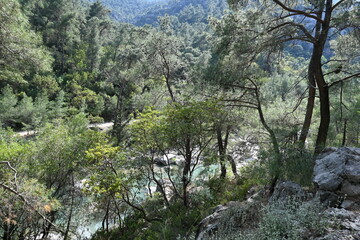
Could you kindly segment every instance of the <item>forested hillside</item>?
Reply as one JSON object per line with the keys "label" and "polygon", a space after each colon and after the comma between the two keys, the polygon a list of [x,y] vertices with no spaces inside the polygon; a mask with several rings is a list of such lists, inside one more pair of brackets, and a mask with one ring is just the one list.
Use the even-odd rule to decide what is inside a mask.
{"label": "forested hillside", "polygon": [[[0,237],[5,239],[195,239],[200,221],[217,205],[235,201],[242,202],[251,192],[258,191],[270,198],[277,182],[289,180],[304,185],[310,192],[315,191],[312,182],[314,160],[327,147],[360,146],[360,2],[323,0],[315,1],[162,0],[106,0],[102,1],[62,0],[0,0]],[[323,221],[321,213],[310,210],[291,216],[289,223],[291,237],[273,222],[265,207],[254,221],[262,224],[241,230],[224,223],[221,235],[213,236],[222,239],[298,239],[319,237],[326,233],[326,227],[313,228]],[[102,131],[93,124],[111,122],[113,127],[108,131]],[[18,131],[32,131],[28,137],[19,136]],[[298,217],[308,217],[305,222],[297,221]]]}
{"label": "forested hillside", "polygon": [[137,0],[133,1],[125,0],[103,0],[103,4],[112,10],[110,14],[116,21],[131,23],[140,26],[147,24],[154,25],[158,25],[158,17],[163,17],[167,15],[177,17],[179,21],[183,23],[186,22],[192,24],[196,22],[207,22],[209,16],[220,18],[223,14],[225,9],[229,9],[226,0],[200,0],[196,1],[188,0]]}
{"label": "forested hillside", "polygon": [[[160,7],[168,1],[169,0],[156,0],[152,1],[146,0],[106,0],[101,2],[110,9],[111,9],[111,13],[110,14],[115,20],[123,22],[133,23],[135,18],[140,15],[146,14],[146,12],[151,8],[155,8],[153,7],[161,6]],[[91,1],[89,0],[89,2],[97,2],[95,1]]]}

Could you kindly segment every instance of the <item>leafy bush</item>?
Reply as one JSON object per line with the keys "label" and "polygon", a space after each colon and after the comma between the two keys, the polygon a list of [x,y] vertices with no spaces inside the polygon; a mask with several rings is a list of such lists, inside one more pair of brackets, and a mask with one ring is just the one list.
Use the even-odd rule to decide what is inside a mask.
{"label": "leafy bush", "polygon": [[[293,240],[308,239],[312,237],[320,236],[325,233],[329,220],[323,213],[323,208],[317,198],[311,201],[302,203],[297,201],[279,202],[263,207],[261,213],[258,223],[253,223],[253,225],[258,225],[258,227],[254,229],[250,227],[244,228],[240,233],[239,224],[234,223],[233,219],[247,219],[244,215],[250,213],[245,210],[250,208],[248,207],[239,205],[239,207],[228,210],[221,226],[216,234],[212,239],[257,240],[280,240],[284,239]],[[233,227],[237,225],[237,229]]]}
{"label": "leafy bush", "polygon": [[210,190],[210,194],[213,198],[213,202],[214,204],[225,203],[231,201],[239,201],[244,200],[247,194],[249,189],[254,185],[255,185],[252,179],[247,179],[243,181],[239,181],[227,179],[223,179],[218,177],[215,177],[211,179],[205,184],[208,186]]}
{"label": "leafy bush", "polygon": [[[163,204],[159,205],[157,201],[152,201],[151,209],[157,209],[157,215],[161,217],[159,220],[145,221],[139,212],[135,212],[125,218],[122,225],[118,228],[108,231],[99,231],[93,236],[92,240],[101,240],[105,239],[109,240],[113,239],[119,240],[126,239],[146,239],[150,240],[165,239],[189,239],[190,235],[194,233],[198,224],[204,216],[202,208],[186,208],[181,201],[174,203],[167,208],[163,208]],[[150,219],[157,216],[149,216]],[[146,207],[150,209],[150,206]]]}
{"label": "leafy bush", "polygon": [[286,148],[282,149],[281,154],[281,166],[276,160],[273,153],[271,151],[267,152],[261,152],[261,158],[259,168],[260,169],[256,170],[262,174],[259,175],[263,182],[272,178],[270,177],[278,175],[281,180],[297,182],[303,186],[312,186],[312,179],[314,163],[314,159],[312,154],[307,150],[293,146]]}
{"label": "leafy bush", "polygon": [[104,123],[104,118],[103,118],[99,116],[97,116],[89,115],[88,118],[90,123]]}
{"label": "leafy bush", "polygon": [[284,180],[288,180],[291,181],[296,182],[303,186],[312,186],[312,182],[314,163],[315,163],[313,155],[308,151],[304,149],[300,149],[294,147],[288,148],[284,151],[283,155],[283,159],[284,164],[282,168],[283,170],[283,176]]}
{"label": "leafy bush", "polygon": [[322,234],[325,232],[327,224],[327,220],[322,213],[322,206],[318,200],[313,200],[313,201],[302,203],[291,201],[285,204],[281,202],[271,205],[269,205],[263,209],[263,216],[260,223],[259,232],[259,239],[277,240],[280,239],[289,239],[293,240],[302,239],[307,235],[317,236]]}

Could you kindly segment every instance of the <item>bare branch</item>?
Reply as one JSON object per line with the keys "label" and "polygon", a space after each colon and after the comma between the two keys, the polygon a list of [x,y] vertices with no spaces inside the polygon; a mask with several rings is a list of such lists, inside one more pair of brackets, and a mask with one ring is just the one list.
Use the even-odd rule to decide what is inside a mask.
{"label": "bare branch", "polygon": [[329,88],[340,83],[350,79],[356,77],[360,76],[360,72],[355,74],[354,74],[350,76],[344,78],[331,83],[332,84],[328,84],[328,86]]}
{"label": "bare branch", "polygon": [[229,99],[225,100],[222,101],[226,102],[233,102],[238,103],[245,104],[249,106],[253,106],[256,107],[257,105],[257,104],[252,102],[240,100],[238,99]]}
{"label": "bare branch", "polygon": [[0,164],[6,164],[14,173],[14,183],[17,190],[17,173],[16,169],[12,167],[9,161],[0,161]]}
{"label": "bare branch", "polygon": [[6,190],[14,194],[22,200],[25,204],[36,212],[41,218],[52,226],[56,230],[64,234],[64,231],[62,230],[57,226],[50,220],[33,206],[22,194],[8,186],[2,183],[0,183],[0,187],[1,187]]}
{"label": "bare branch", "polygon": [[252,91],[256,90],[256,88],[248,87],[235,84],[226,84],[226,86],[237,88],[249,90],[254,90]]}
{"label": "bare branch", "polygon": [[279,17],[277,20],[279,19],[283,19],[294,16],[301,15],[303,14],[295,13],[290,13],[292,14],[288,14],[284,16]]}
{"label": "bare branch", "polygon": [[345,2],[345,0],[341,0],[339,1],[334,5],[333,6],[331,10],[332,11],[336,8],[341,4],[344,2]]}
{"label": "bare branch", "polygon": [[12,167],[9,161],[0,161],[0,164],[6,164],[16,175],[17,173],[16,169]]}
{"label": "bare branch", "polygon": [[241,104],[230,104],[225,106],[230,107],[241,107],[253,109],[258,109],[258,107],[257,106],[253,106]]}
{"label": "bare branch", "polygon": [[285,39],[282,39],[279,41],[283,43],[295,40],[305,41],[306,42],[312,43],[314,42],[310,41],[306,38],[296,37],[291,36]]}
{"label": "bare branch", "polygon": [[327,61],[323,63],[322,62],[322,66],[323,66],[331,62],[346,62],[347,60],[336,59],[332,59]]}
{"label": "bare branch", "polygon": [[291,25],[296,27],[301,30],[308,39],[308,40],[303,39],[311,43],[316,43],[316,40],[304,26],[300,24],[298,24],[294,22],[288,21],[290,22],[285,22],[274,27],[268,30],[268,32],[270,32],[277,29],[287,25]]}
{"label": "bare branch", "polygon": [[280,1],[278,0],[273,0],[273,2],[274,2],[284,9],[292,13],[297,13],[299,15],[303,15],[307,17],[312,18],[321,23],[323,23],[323,20],[317,17],[318,16],[311,15],[311,14],[300,10],[294,9],[288,7]]}
{"label": "bare branch", "polygon": [[145,221],[150,222],[154,221],[161,222],[162,222],[162,219],[158,218],[149,218],[146,213],[142,206],[138,206],[131,202],[130,198],[129,197],[128,193],[126,193],[122,195],[122,200],[127,204],[134,209],[138,211],[142,214],[142,217]]}

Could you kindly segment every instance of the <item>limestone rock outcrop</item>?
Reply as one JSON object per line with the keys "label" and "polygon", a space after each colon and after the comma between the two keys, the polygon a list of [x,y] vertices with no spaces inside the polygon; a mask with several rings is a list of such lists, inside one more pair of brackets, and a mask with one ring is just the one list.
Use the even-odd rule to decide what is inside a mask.
{"label": "limestone rock outcrop", "polygon": [[314,170],[314,182],[318,188],[318,192],[322,201],[328,201],[329,205],[340,205],[343,200],[352,201],[356,202],[360,201],[360,149],[351,147],[343,147],[341,148],[328,148],[321,154],[320,154],[316,160]]}

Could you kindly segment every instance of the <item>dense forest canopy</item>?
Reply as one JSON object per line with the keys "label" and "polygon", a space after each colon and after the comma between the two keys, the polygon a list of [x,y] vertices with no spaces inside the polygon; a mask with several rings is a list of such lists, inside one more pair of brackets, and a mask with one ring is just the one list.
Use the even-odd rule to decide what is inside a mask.
{"label": "dense forest canopy", "polygon": [[158,17],[162,17],[166,15],[177,16],[180,22],[187,22],[191,24],[197,21],[201,21],[206,22],[208,17],[221,17],[225,9],[229,9],[226,0],[201,0],[197,1],[185,0],[137,0],[133,1],[123,0],[105,0],[101,2],[111,10],[110,14],[116,21],[131,23],[140,26],[147,24],[154,25],[158,25]]}
{"label": "dense forest canopy", "polygon": [[[292,0],[253,1],[223,0],[82,0],[0,0],[0,237],[5,239],[194,239],[199,221],[215,206],[221,203],[243,200],[250,189],[264,189],[271,194],[278,180],[291,180],[312,188],[311,178],[315,157],[327,146],[360,146],[360,2],[350,0]],[[104,132],[97,125],[110,121],[111,129]],[[18,131],[28,131],[29,137],[22,137]],[[322,233],[307,229],[316,236]]]}

